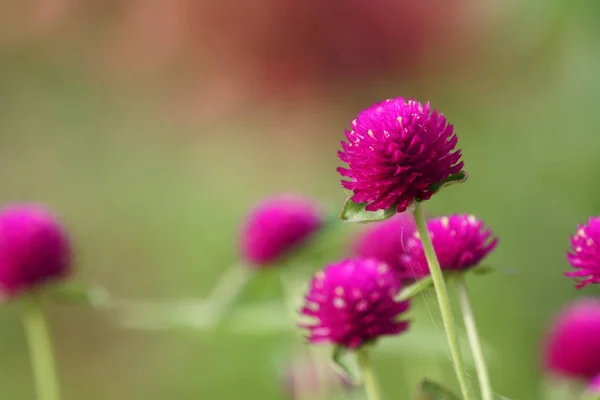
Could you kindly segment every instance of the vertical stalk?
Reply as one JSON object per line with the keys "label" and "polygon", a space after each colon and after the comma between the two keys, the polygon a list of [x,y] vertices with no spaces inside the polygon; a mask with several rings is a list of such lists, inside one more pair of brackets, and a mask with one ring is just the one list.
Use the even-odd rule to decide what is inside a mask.
{"label": "vertical stalk", "polygon": [[463,317],[468,340],[474,360],[476,370],[481,390],[482,400],[494,400],[494,396],[486,363],[484,357],[481,344],[478,333],[469,295],[468,289],[464,275],[460,274],[455,279],[455,285]]}
{"label": "vertical stalk", "polygon": [[418,230],[433,282],[448,343],[455,373],[457,377],[463,400],[472,400],[473,398],[468,381],[465,365],[460,352],[459,343],[455,322],[445,280],[430,237],[420,203],[417,202],[414,214]]}
{"label": "vertical stalk", "polygon": [[368,353],[368,351],[364,346],[357,350],[356,355],[358,365],[360,372],[361,378],[368,400],[382,400],[379,388]]}
{"label": "vertical stalk", "polygon": [[36,294],[31,294],[22,299],[22,318],[28,343],[35,384],[35,389],[38,400],[60,400],[60,395],[59,384],[56,369],[56,365],[48,325],[45,318],[42,307],[41,300]]}

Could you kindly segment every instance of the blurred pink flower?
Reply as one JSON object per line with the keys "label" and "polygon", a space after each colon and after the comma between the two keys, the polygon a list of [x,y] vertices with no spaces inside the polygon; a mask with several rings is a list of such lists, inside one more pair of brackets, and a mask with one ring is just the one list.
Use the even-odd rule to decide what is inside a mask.
{"label": "blurred pink flower", "polygon": [[544,364],[547,371],[560,376],[590,380],[600,373],[600,300],[591,298],[584,298],[571,303],[562,310],[554,320],[545,340],[544,355]]}
{"label": "blurred pink flower", "polygon": [[6,206],[0,210],[0,291],[4,295],[10,297],[36,289],[45,283],[66,278],[71,270],[71,256],[69,240],[61,225],[49,211],[39,205],[31,204],[15,204]]}
{"label": "blurred pink flower", "polygon": [[405,275],[404,271],[404,267],[401,262],[401,257],[405,254],[407,241],[416,231],[416,224],[414,220],[414,216],[409,212],[404,212],[384,221],[372,224],[367,224],[352,243],[351,253],[356,256],[362,258],[374,258],[387,264],[400,275]]}
{"label": "blurred pink flower", "polygon": [[318,205],[310,199],[299,195],[291,194],[284,194],[270,197],[257,204],[250,212],[243,225],[240,235],[240,251],[243,259],[248,262],[250,266],[258,268],[266,267],[281,259],[297,246],[322,227],[323,223],[323,216]]}

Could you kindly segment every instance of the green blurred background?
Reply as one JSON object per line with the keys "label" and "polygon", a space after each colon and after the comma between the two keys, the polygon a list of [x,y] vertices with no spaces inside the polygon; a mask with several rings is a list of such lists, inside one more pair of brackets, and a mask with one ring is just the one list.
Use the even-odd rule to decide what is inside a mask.
{"label": "green blurred background", "polygon": [[[48,203],[66,221],[77,247],[77,282],[104,286],[117,298],[166,301],[206,296],[224,271],[237,260],[236,235],[245,212],[257,200],[274,192],[295,191],[310,194],[332,209],[339,208],[345,196],[336,173],[336,152],[345,128],[359,110],[381,99],[400,95],[433,102],[455,126],[470,179],[466,184],[450,187],[426,204],[431,215],[470,212],[484,219],[502,239],[489,264],[519,271],[516,275],[496,274],[471,280],[480,331],[492,352],[491,372],[495,390],[510,399],[538,399],[540,339],[551,316],[572,297],[597,294],[597,289],[574,290],[572,282],[562,277],[569,235],[590,216],[598,213],[600,98],[600,7],[595,1],[493,1],[455,0],[446,2],[377,1],[373,3],[264,0],[239,4],[232,1],[114,1],[30,0],[0,4],[0,200]],[[285,335],[252,335],[203,332],[192,329],[144,332],[119,329],[107,313],[71,306],[50,308],[66,399],[283,399],[279,374],[288,354]],[[11,400],[34,398],[25,342],[16,307],[8,304],[0,314],[0,398]],[[429,375],[455,388],[446,353],[434,360],[401,351],[396,357],[378,353],[375,363],[389,398],[406,399],[420,376]],[[276,279],[268,273],[255,279],[244,300],[277,299],[281,292]],[[420,299],[414,319],[426,330],[440,334],[433,296]],[[322,262],[340,257],[344,246],[332,245]]]}

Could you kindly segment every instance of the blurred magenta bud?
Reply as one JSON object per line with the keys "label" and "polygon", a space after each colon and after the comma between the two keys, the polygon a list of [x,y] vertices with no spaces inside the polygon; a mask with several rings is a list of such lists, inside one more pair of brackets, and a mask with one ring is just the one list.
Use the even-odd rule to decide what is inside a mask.
{"label": "blurred magenta bud", "polygon": [[71,251],[68,237],[60,224],[50,211],[39,205],[33,204],[15,204],[6,206],[0,210],[0,290],[6,297],[12,297],[36,289],[45,283],[66,278],[71,270]]}
{"label": "blurred magenta bud", "polygon": [[553,322],[545,341],[544,356],[544,365],[547,371],[559,376],[589,380],[600,374],[600,300],[591,298],[584,298],[571,303],[560,312]]}
{"label": "blurred magenta bud", "polygon": [[252,267],[261,268],[274,264],[303,242],[322,227],[324,223],[324,217],[317,203],[308,198],[294,194],[275,195],[262,201],[251,210],[242,228],[240,236],[240,249],[242,258]]}
{"label": "blurred magenta bud", "polygon": [[367,224],[364,229],[360,232],[352,244],[351,253],[355,256],[362,258],[374,258],[385,263],[402,276],[404,275],[404,267],[401,261],[402,256],[406,253],[406,244],[408,239],[413,236],[417,229],[413,214],[409,212],[405,212],[396,215],[391,218],[384,221],[372,224]]}

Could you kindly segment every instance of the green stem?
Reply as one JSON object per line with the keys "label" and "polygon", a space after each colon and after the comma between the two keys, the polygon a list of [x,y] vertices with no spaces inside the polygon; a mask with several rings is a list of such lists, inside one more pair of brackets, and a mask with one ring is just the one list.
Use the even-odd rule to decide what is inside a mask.
{"label": "green stem", "polygon": [[56,365],[48,326],[44,315],[40,298],[34,293],[23,299],[22,317],[29,347],[30,355],[38,400],[59,400],[60,397],[59,384],[56,372]]}
{"label": "green stem", "polygon": [[445,280],[430,237],[420,203],[417,202],[414,214],[418,230],[433,282],[448,343],[451,357],[462,395],[464,400],[469,400],[473,399],[467,377],[465,366],[460,352],[459,343],[455,322]]}
{"label": "green stem", "polygon": [[461,309],[463,315],[464,323],[476,370],[481,390],[482,400],[494,400],[493,392],[481,344],[478,333],[469,295],[468,289],[464,275],[460,274],[455,279],[455,284]]}
{"label": "green stem", "polygon": [[241,265],[235,264],[226,271],[220,278],[218,283],[208,297],[209,302],[213,308],[211,322],[211,326],[217,325],[236,302],[243,289],[246,287],[252,276],[252,270],[245,265]]}
{"label": "green stem", "polygon": [[358,365],[360,372],[361,380],[365,391],[367,395],[367,400],[381,400],[381,396],[376,378],[372,367],[367,349],[364,347],[356,351],[356,356]]}

